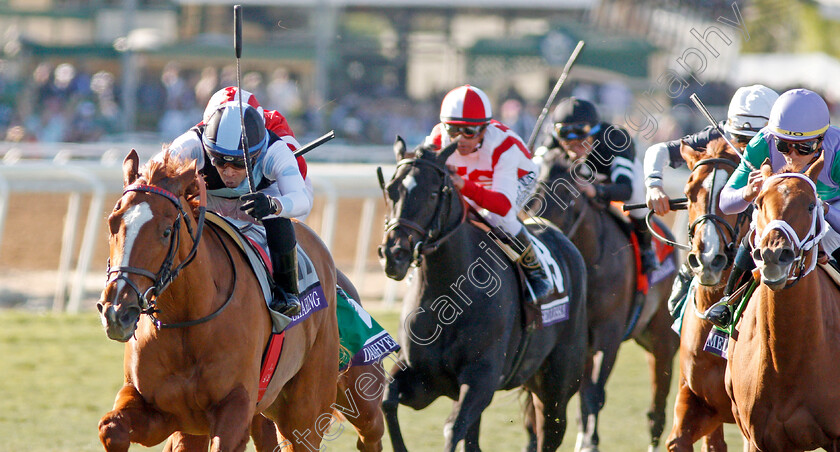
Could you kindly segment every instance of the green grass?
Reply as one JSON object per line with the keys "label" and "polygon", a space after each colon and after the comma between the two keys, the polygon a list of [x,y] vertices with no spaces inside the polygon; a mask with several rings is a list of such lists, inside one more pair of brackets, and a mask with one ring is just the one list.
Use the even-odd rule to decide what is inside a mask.
{"label": "green grass", "polygon": [[[77,315],[56,315],[0,310],[0,452],[37,451],[102,451],[96,429],[99,418],[111,409],[116,393],[122,382],[122,345],[107,339],[94,312]],[[623,345],[617,365],[607,387],[607,404],[601,415],[601,449],[615,451],[637,451],[646,449],[648,437],[645,413],[650,399],[650,387],[645,355],[636,344],[628,342]],[[518,451],[525,442],[518,392],[498,392],[482,419],[481,442],[485,450]],[[438,451],[442,449],[442,425],[451,408],[449,399],[440,399],[421,412],[400,406],[400,419],[407,444],[412,451]],[[325,443],[326,451],[354,451],[356,438],[351,426],[346,423],[335,439]],[[575,443],[577,398],[569,404],[569,425],[561,451],[572,451]],[[398,315],[397,311],[374,311],[373,315],[391,332],[397,331]],[[727,440],[732,450],[739,450],[742,444],[735,426],[726,426]],[[674,392],[672,388],[665,437],[670,427]],[[161,446],[148,449],[134,445],[131,450],[160,450]],[[385,450],[392,450],[386,436]]]}

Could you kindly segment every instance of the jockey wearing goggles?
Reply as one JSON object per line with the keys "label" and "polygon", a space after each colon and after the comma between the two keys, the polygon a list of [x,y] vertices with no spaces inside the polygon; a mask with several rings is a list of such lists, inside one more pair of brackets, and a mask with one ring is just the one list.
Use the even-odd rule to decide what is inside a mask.
{"label": "jockey wearing goggles", "polygon": [[492,119],[492,112],[488,96],[481,90],[468,84],[449,91],[442,101],[440,116],[441,123],[436,125],[425,141],[425,145],[440,150],[454,141],[458,143],[457,151],[450,156],[446,163],[450,169],[453,183],[470,204],[492,225],[501,229],[521,245],[522,249],[519,261],[533,290],[537,301],[552,292],[545,271],[537,258],[528,234],[517,216],[536,187],[537,166],[531,159],[531,155],[524,142],[517,134],[501,123]]}
{"label": "jockey wearing goggles", "polygon": [[[823,154],[825,164],[816,181],[817,194],[825,203],[825,218],[830,228],[821,241],[822,246],[836,262],[840,261],[840,235],[836,232],[840,226],[840,172],[840,129],[831,126],[828,106],[818,94],[806,89],[794,89],[783,93],[773,105],[768,125],[760,130],[746,148],[743,157],[757,169],[768,158],[774,172],[786,166],[802,173]],[[734,214],[745,210],[760,192],[764,178],[759,171],[751,171],[743,160],[721,193],[720,208],[725,214]],[[755,264],[750,254],[749,244],[742,242],[735,259],[734,265],[725,289],[725,298],[730,296],[742,281],[742,276],[749,276]]]}
{"label": "jockey wearing goggles", "polygon": [[[634,143],[626,130],[618,126],[600,121],[595,105],[585,100],[572,97],[560,102],[551,114],[555,129],[537,151],[537,155],[556,149],[567,154],[569,158],[579,164],[583,164],[590,168],[599,182],[591,183],[581,180],[580,189],[585,195],[605,204],[614,201],[642,203],[643,190],[641,186],[641,165],[636,159]],[[630,218],[641,248],[642,258],[642,272],[647,273],[658,267],[658,260],[651,243],[651,235],[644,220],[646,212],[642,209],[631,211]]]}
{"label": "jockey wearing goggles", "polygon": [[[168,149],[172,155],[184,159],[195,159],[197,168],[207,184],[208,208],[224,216],[252,223],[261,222],[265,228],[266,238],[274,274],[274,296],[268,308],[290,317],[301,311],[298,296],[296,242],[291,218],[306,216],[311,209],[313,198],[312,190],[305,182],[293,151],[300,146],[288,127],[276,127],[286,122],[278,112],[265,112],[251,93],[243,91],[241,120],[237,88],[230,87],[219,91],[211,98],[202,122],[174,140]],[[256,192],[250,193],[242,146],[246,139],[251,162]],[[273,130],[266,129],[265,117],[271,117],[275,122]],[[281,131],[282,135],[275,134],[274,129]],[[243,139],[242,119],[245,125]]]}
{"label": "jockey wearing goggles", "polygon": [[[670,211],[669,198],[663,188],[663,170],[666,163],[675,169],[684,165],[685,161],[680,152],[682,141],[694,149],[705,149],[710,142],[720,138],[718,130],[710,125],[702,130],[676,140],[654,144],[646,150],[644,161],[645,184],[647,189],[646,202],[649,208],[659,215],[664,215]],[[743,152],[750,140],[768,123],[771,108],[779,95],[768,87],[759,84],[738,88],[732,98],[728,108],[727,119],[719,124],[739,151]],[[685,300],[693,274],[688,265],[684,261],[674,282],[668,304],[669,310],[673,316],[677,317]]]}

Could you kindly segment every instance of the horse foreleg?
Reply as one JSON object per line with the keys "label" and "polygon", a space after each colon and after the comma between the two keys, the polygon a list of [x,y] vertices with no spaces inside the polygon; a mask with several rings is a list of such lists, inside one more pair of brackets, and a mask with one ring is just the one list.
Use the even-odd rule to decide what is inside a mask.
{"label": "horse foreleg", "polygon": [[703,438],[703,446],[701,451],[706,452],[727,452],[728,448],[724,438],[723,428],[723,424],[720,424],[717,428]]}
{"label": "horse foreleg", "polygon": [[226,451],[241,452],[245,450],[249,437],[249,427],[253,417],[253,408],[254,404],[244,387],[238,386],[231,391],[217,406],[213,413],[213,421],[211,427],[211,452]]}
{"label": "horse foreleg", "polygon": [[145,401],[135,387],[127,384],[122,387],[118,393],[114,409],[101,418],[98,426],[100,440],[107,452],[120,452],[127,451],[131,442],[142,444],[148,447],[159,444],[175,431],[174,423],[170,417],[162,413]]}
{"label": "horse foreleg", "polygon": [[[444,435],[445,439],[444,450],[450,452],[454,452],[459,442],[465,439],[468,431],[472,428],[474,423],[480,422],[481,414],[491,402],[498,379],[498,374],[488,362],[480,361],[471,366],[466,367],[459,378],[460,388],[459,397],[453,404],[453,408],[444,426]],[[478,450],[478,444],[475,444],[473,450]]]}
{"label": "horse foreleg", "polygon": [[168,439],[164,447],[162,452],[175,452],[198,451],[207,451],[210,443],[210,438],[206,435],[190,435],[180,432],[174,432]]}
{"label": "horse foreleg", "polygon": [[614,365],[620,341],[620,328],[614,328],[594,354],[588,358],[580,391],[581,421],[576,450],[590,452],[598,450],[599,439],[598,432],[598,416],[606,401],[605,387],[607,379]]}
{"label": "horse foreleg", "polygon": [[277,435],[277,431],[274,422],[258,413],[253,418],[250,427],[251,438],[253,439],[255,448],[257,452],[274,452],[278,451],[277,447],[279,443]]}
{"label": "horse foreleg", "polygon": [[[703,437],[717,430],[722,430],[720,417],[692,392],[685,380],[681,376],[680,384],[675,403],[673,427],[667,441],[667,447],[669,451],[692,451],[694,443]],[[721,433],[719,448],[722,443],[723,449],[716,448],[712,450],[726,450]]]}
{"label": "horse foreleg", "polygon": [[404,439],[402,435],[397,413],[398,407],[401,403],[417,410],[421,410],[433,402],[440,394],[439,389],[433,379],[425,377],[407,364],[404,360],[400,360],[395,363],[390,372],[391,379],[383,396],[382,408],[394,452],[407,452]]}
{"label": "horse foreleg", "polygon": [[533,395],[530,391],[524,390],[527,398],[524,402],[523,411],[523,421],[528,439],[528,443],[524,449],[525,452],[537,452],[536,415],[533,399]]}
{"label": "horse foreleg", "polygon": [[652,401],[648,412],[649,428],[651,437],[650,450],[656,450],[659,445],[660,439],[665,427],[667,398],[670,391],[673,368],[674,356],[679,348],[679,337],[669,328],[672,320],[663,301],[647,328],[646,334],[651,336],[651,343],[648,356],[648,361],[652,385]]}
{"label": "horse foreleg", "polygon": [[380,363],[363,366],[353,366],[340,376],[339,380],[336,405],[352,425],[358,434],[357,449],[363,452],[382,452],[382,438],[385,428],[381,403],[387,377]]}

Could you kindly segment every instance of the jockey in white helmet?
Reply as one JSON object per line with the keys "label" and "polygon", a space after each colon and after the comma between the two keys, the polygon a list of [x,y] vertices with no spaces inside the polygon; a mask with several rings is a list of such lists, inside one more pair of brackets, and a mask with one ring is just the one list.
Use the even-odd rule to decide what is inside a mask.
{"label": "jockey in white helmet", "polygon": [[[710,125],[700,131],[675,140],[654,144],[646,150],[644,161],[645,184],[647,188],[646,202],[649,208],[659,215],[664,215],[670,211],[669,203],[670,199],[663,189],[663,169],[666,163],[674,169],[686,164],[680,153],[681,141],[696,149],[705,149],[708,143],[721,137],[717,129]],[[756,133],[767,125],[772,107],[779,96],[775,91],[763,85],[757,84],[738,88],[730,101],[726,120],[719,124],[728,135],[731,142],[742,152]],[[675,279],[667,306],[673,317],[678,316],[688,291],[693,273],[684,261]]]}

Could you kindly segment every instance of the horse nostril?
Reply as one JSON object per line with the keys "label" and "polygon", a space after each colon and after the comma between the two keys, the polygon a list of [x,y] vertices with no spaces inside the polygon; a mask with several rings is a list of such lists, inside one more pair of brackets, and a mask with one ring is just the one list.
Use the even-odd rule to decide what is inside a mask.
{"label": "horse nostril", "polygon": [[103,303],[98,301],[96,305],[99,313],[102,314],[104,307]]}
{"label": "horse nostril", "polygon": [[121,324],[126,325],[131,324],[135,322],[139,316],[140,312],[139,308],[135,306],[131,306],[120,310],[120,316],[119,320]]}
{"label": "horse nostril", "polygon": [[694,253],[690,253],[692,254],[689,254],[687,259],[689,267],[694,270],[695,269],[700,269],[702,266],[697,255]]}
{"label": "horse nostril", "polygon": [[385,257],[385,246],[383,245],[381,245],[377,247],[377,252],[378,256],[380,259],[384,259]]}
{"label": "horse nostril", "polygon": [[720,254],[717,254],[713,259],[711,263],[711,268],[715,270],[719,270],[724,268],[727,262],[727,261],[726,257]]}
{"label": "horse nostril", "polygon": [[779,263],[786,265],[792,263],[794,260],[794,254],[793,249],[785,248],[779,251]]}

